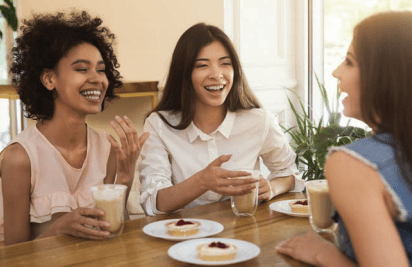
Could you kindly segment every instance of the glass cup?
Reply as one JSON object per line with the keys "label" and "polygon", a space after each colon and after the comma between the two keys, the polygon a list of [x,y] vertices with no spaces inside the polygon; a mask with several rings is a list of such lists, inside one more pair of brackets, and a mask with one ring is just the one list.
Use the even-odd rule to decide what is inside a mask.
{"label": "glass cup", "polygon": [[101,219],[110,223],[110,227],[109,230],[110,234],[109,238],[115,237],[121,234],[123,230],[124,224],[124,213],[126,193],[127,186],[123,185],[106,184],[90,187],[94,198],[95,207],[105,211],[105,215]]}
{"label": "glass cup", "polygon": [[336,224],[332,217],[333,217],[335,210],[331,199],[330,194],[329,188],[327,180],[314,180],[306,182],[306,189],[308,198],[309,210],[309,218],[312,229],[319,233],[333,233],[336,228]]}
{"label": "glass cup", "polygon": [[[252,192],[241,196],[230,196],[232,210],[236,216],[253,216],[257,208],[258,204],[258,191],[259,181],[254,184],[256,185]],[[251,175],[244,176],[231,178],[232,179],[241,179],[252,178],[259,179],[260,175],[260,170],[240,169],[236,171],[245,171],[251,173]]]}

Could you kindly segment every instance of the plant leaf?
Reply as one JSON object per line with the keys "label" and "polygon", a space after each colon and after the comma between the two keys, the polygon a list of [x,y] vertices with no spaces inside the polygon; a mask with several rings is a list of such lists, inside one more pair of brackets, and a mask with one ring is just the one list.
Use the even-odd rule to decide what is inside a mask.
{"label": "plant leaf", "polygon": [[13,31],[17,31],[18,25],[18,21],[16,13],[16,10],[12,2],[13,1],[7,0],[3,1],[9,6],[2,5],[0,6],[0,10],[6,20],[8,24],[12,29]]}

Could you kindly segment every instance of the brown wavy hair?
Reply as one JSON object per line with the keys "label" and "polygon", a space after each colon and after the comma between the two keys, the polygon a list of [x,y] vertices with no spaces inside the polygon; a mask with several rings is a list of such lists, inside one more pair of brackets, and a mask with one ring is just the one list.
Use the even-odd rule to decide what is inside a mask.
{"label": "brown wavy hair", "polygon": [[83,43],[89,43],[95,46],[100,52],[105,63],[105,72],[109,82],[106,94],[102,104],[102,111],[106,103],[115,98],[114,89],[122,86],[121,76],[118,70],[119,66],[113,47],[115,36],[110,32],[108,28],[101,26],[102,21],[99,17],[92,18],[86,11],[80,12],[73,11],[69,14],[60,13],[54,14],[40,14],[34,15],[32,19],[23,21],[23,25],[21,28],[21,36],[16,39],[16,45],[12,48],[13,58],[13,62],[10,70],[12,74],[13,85],[16,87],[21,101],[23,102],[27,117],[37,120],[47,120],[52,118],[54,113],[54,90],[50,91],[45,88],[40,79],[41,74],[44,69],[54,69],[57,65],[61,58],[65,56],[71,48]]}
{"label": "brown wavy hair", "polygon": [[360,22],[354,29],[353,45],[356,57],[359,65],[361,81],[361,108],[362,116],[366,122],[376,126],[379,132],[385,132],[393,135],[395,141],[390,143],[395,150],[397,163],[402,167],[403,176],[412,189],[412,180],[410,167],[412,166],[412,81],[412,11],[391,11],[376,14],[369,17]]}
{"label": "brown wavy hair", "polygon": [[[260,103],[252,92],[243,73],[239,58],[233,45],[230,39],[222,30],[217,27],[203,23],[199,23],[194,25],[184,32],[178,41],[174,50],[163,94],[159,103],[149,114],[153,112],[157,112],[163,121],[172,128],[181,130],[187,128],[193,119],[195,112],[195,92],[191,77],[192,72],[194,68],[196,59],[201,49],[217,40],[226,48],[232,61],[234,72],[233,85],[224,103],[231,112],[241,109],[249,109],[261,107]],[[172,125],[157,111],[172,111],[181,113],[181,122],[177,125]]]}

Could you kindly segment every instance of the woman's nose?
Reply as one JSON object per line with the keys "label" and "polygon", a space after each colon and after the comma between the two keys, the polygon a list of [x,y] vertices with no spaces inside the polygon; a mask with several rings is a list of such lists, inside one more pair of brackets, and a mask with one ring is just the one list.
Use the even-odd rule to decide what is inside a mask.
{"label": "woman's nose", "polygon": [[339,78],[340,76],[340,71],[341,73],[340,68],[341,65],[340,65],[332,72],[332,76],[336,78]]}
{"label": "woman's nose", "polygon": [[209,78],[219,80],[223,79],[223,72],[219,69],[221,68],[214,67],[216,68],[212,68],[210,74],[209,73]]}
{"label": "woman's nose", "polygon": [[106,80],[106,76],[104,73],[104,75],[98,71],[96,70],[92,71],[89,72],[89,76],[88,78],[89,82],[94,83],[102,82],[105,78]]}

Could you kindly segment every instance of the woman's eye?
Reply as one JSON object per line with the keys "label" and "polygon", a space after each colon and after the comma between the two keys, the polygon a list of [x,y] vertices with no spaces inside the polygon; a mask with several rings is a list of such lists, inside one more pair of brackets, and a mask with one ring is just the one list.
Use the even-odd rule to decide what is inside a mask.
{"label": "woman's eye", "polygon": [[84,72],[88,70],[85,68],[79,68],[75,70],[79,72]]}
{"label": "woman's eye", "polygon": [[98,72],[105,73],[105,69],[101,69],[99,70],[98,71]]}
{"label": "woman's eye", "polygon": [[230,62],[227,62],[223,63],[223,65],[231,66],[233,64]]}
{"label": "woman's eye", "polygon": [[351,66],[352,64],[351,60],[347,58],[346,57],[345,61],[344,61],[346,65]]}
{"label": "woman's eye", "polygon": [[196,68],[200,68],[207,67],[207,65],[206,64],[202,64],[200,65],[196,65]]}

